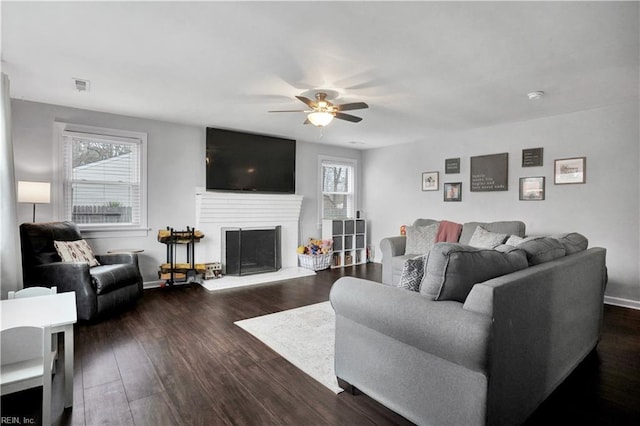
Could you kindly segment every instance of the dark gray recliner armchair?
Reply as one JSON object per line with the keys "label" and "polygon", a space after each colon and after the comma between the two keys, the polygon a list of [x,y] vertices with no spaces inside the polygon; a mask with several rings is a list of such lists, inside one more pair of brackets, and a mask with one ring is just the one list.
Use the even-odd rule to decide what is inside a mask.
{"label": "dark gray recliner armchair", "polygon": [[51,222],[49,223],[23,223],[20,227],[24,287],[41,286],[49,287],[56,286],[59,292],[75,291],[78,319],[83,320],[93,320],[112,310],[121,308],[138,300],[143,294],[143,282],[138,265],[137,254],[112,254],[95,256],[101,266],[89,267],[88,263],[74,262],[62,262],[54,246],[54,241],[73,241],[83,239],[77,225],[71,222]]}

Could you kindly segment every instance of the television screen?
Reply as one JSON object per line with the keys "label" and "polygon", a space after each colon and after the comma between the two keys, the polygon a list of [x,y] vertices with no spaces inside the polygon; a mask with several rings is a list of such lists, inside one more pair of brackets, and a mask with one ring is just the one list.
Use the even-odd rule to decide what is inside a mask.
{"label": "television screen", "polygon": [[243,191],[270,193],[295,193],[295,169],[296,141],[282,138],[213,128],[206,128],[206,190]]}

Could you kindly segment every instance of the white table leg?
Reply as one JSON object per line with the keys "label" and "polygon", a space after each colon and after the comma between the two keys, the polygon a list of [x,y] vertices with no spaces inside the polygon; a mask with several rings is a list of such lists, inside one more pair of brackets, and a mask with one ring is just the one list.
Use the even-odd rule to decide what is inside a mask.
{"label": "white table leg", "polygon": [[65,395],[65,408],[70,408],[73,404],[73,392],[74,382],[73,378],[74,374],[74,337],[73,324],[64,326],[64,341],[65,363],[64,379]]}

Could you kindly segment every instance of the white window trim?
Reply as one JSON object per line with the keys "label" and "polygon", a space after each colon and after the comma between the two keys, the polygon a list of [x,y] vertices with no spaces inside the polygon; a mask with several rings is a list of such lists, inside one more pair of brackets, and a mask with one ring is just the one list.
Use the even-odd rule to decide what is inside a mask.
{"label": "white window trim", "polygon": [[350,166],[353,168],[353,177],[352,181],[353,189],[353,193],[354,219],[358,210],[359,210],[358,205],[358,160],[349,158],[318,155],[317,180],[318,202],[317,210],[318,228],[322,227],[323,211],[322,171],[323,163],[328,162],[335,164]]}
{"label": "white window trim", "polygon": [[135,226],[118,224],[110,225],[89,225],[85,224],[79,225],[83,237],[88,238],[121,237],[147,237],[149,229],[147,222],[147,196],[148,192],[147,183],[147,133],[75,124],[63,122],[54,122],[54,179],[52,193],[53,199],[54,219],[59,220],[65,220],[64,191],[64,135],[75,132],[86,134],[92,134],[116,140],[128,140],[135,139],[140,141],[141,175],[141,201],[140,224]]}

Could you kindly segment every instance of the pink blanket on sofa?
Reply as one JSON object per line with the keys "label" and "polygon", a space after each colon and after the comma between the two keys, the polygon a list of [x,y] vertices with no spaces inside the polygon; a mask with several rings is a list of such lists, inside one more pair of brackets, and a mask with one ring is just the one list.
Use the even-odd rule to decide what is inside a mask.
{"label": "pink blanket on sofa", "polygon": [[459,238],[462,231],[462,224],[457,223],[444,220],[442,220],[439,225],[436,237],[436,242],[457,242]]}

